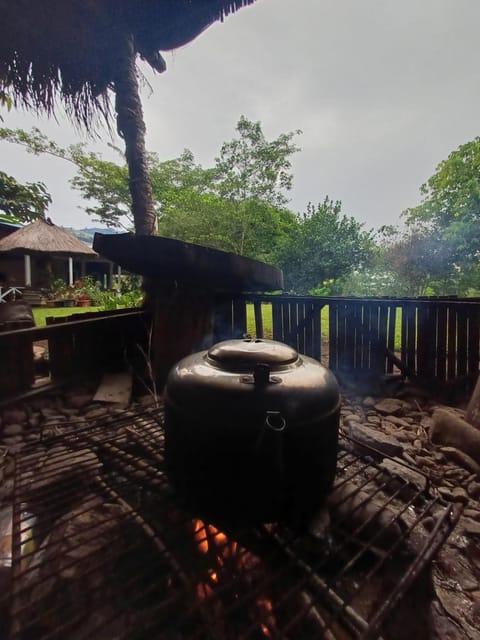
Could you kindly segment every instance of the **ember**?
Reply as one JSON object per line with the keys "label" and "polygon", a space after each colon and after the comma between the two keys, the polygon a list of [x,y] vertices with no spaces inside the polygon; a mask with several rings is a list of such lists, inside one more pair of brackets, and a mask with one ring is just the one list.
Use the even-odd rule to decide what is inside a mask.
{"label": "ember", "polygon": [[[82,638],[89,636],[96,639],[153,637],[208,640],[321,638],[333,639],[373,638],[398,639],[385,621],[403,615],[399,603],[410,585],[432,558],[452,530],[459,513],[439,497],[432,497],[428,491],[357,455],[345,439],[339,452],[336,483],[325,514],[319,514],[311,534],[280,524],[235,528],[224,522],[207,522],[178,502],[165,476],[163,458],[163,414],[150,408],[140,413],[124,412],[106,424],[99,422],[28,447],[17,460],[13,509],[12,589],[0,602],[9,615],[9,636],[12,640]],[[32,544],[22,546],[22,532],[32,529]],[[82,473],[74,471],[80,460]]]}

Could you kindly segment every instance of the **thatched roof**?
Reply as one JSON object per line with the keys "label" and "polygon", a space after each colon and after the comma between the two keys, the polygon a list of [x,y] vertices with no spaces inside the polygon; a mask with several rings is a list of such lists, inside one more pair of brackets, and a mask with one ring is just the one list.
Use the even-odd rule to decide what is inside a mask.
{"label": "thatched roof", "polygon": [[0,0],[0,91],[4,87],[17,103],[39,110],[53,111],[55,98],[59,95],[79,121],[88,122],[96,109],[108,115],[108,102],[107,91],[114,77],[118,52],[126,36],[133,36],[135,51],[159,72],[166,68],[159,52],[175,49],[190,41],[215,21],[255,1],[249,0]]}
{"label": "thatched roof", "polygon": [[35,254],[44,253],[60,256],[73,256],[78,255],[95,257],[98,254],[87,245],[63,228],[42,220],[37,220],[7,236],[0,241],[0,253],[5,252],[11,252]]}

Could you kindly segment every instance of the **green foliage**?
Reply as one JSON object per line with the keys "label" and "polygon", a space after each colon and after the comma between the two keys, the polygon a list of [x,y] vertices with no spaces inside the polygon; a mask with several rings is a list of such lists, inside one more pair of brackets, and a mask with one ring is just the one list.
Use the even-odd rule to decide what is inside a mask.
{"label": "green foliage", "polygon": [[[282,206],[287,201],[284,192],[291,188],[292,181],[290,156],[298,150],[291,140],[298,132],[283,134],[273,141],[266,141],[259,123],[253,123],[242,117],[237,125],[238,138],[224,144],[213,168],[206,169],[196,164],[192,152],[186,149],[178,158],[161,163],[156,153],[147,154],[160,234],[268,261],[274,260],[279,248],[284,244],[291,229],[296,224],[294,215]],[[30,131],[0,129],[0,138],[25,146],[28,151],[35,154],[47,153],[74,163],[78,170],[71,183],[89,203],[85,211],[105,225],[112,227],[130,227],[134,224],[130,214],[131,203],[126,165],[105,161],[97,154],[87,151],[83,145],[73,145],[65,149],[51,141],[37,129]]]}
{"label": "green foliage", "polygon": [[423,199],[421,204],[404,212],[407,222],[416,229],[435,231],[440,235],[441,239],[449,248],[450,272],[459,267],[467,271],[478,263],[480,240],[480,136],[462,145],[439,164],[434,175],[421,188]]}
{"label": "green foliage", "polygon": [[327,196],[324,201],[316,207],[309,203],[306,213],[298,218],[298,224],[292,231],[289,240],[279,253],[279,262],[284,271],[286,288],[297,293],[305,293],[323,287],[322,283],[332,280],[336,281],[344,277],[367,262],[370,258],[373,247],[371,233],[362,230],[363,225],[353,218],[341,214],[341,203],[332,201]]}
{"label": "green foliage", "polygon": [[13,223],[19,222],[23,223],[27,223],[37,219],[44,218],[49,205],[51,202],[51,197],[43,183],[29,183],[23,184],[18,182],[11,176],[0,170],[0,211],[3,212],[5,221]]}
{"label": "green foliage", "polygon": [[291,156],[301,149],[292,143],[294,136],[301,134],[300,130],[283,134],[271,141],[266,140],[262,130],[260,122],[253,122],[242,116],[236,126],[238,137],[222,145],[219,157],[216,158],[216,189],[220,196],[239,202],[247,200],[258,200],[277,207],[282,207],[288,202],[283,192],[291,189],[293,178],[291,171]]}

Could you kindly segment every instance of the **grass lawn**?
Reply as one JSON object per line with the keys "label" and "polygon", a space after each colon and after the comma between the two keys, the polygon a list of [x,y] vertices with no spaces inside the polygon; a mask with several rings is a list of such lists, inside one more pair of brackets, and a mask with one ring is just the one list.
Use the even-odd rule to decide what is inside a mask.
{"label": "grass lawn", "polygon": [[63,317],[87,312],[98,311],[102,311],[104,307],[38,307],[32,308],[32,310],[36,325],[37,326],[46,326],[46,317]]}

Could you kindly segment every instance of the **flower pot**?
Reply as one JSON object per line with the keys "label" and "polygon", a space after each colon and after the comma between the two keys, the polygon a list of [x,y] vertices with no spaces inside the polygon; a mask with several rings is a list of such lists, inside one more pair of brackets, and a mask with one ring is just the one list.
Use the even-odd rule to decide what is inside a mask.
{"label": "flower pot", "polygon": [[91,306],[91,299],[87,298],[78,298],[76,302],[76,305],[79,307],[86,307]]}

